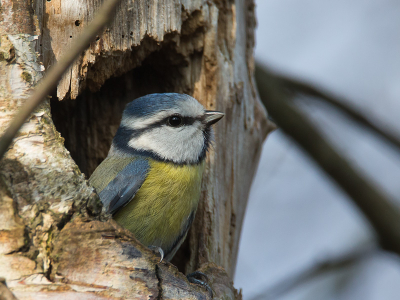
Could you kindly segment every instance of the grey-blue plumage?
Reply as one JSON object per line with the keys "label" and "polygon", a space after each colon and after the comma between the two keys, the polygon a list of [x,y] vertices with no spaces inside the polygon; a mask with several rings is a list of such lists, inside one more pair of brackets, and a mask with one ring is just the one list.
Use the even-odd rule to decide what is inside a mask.
{"label": "grey-blue plumage", "polygon": [[154,115],[162,111],[166,111],[175,108],[179,108],[182,103],[186,103],[194,99],[190,96],[185,94],[171,93],[164,93],[162,94],[152,94],[141,97],[136,99],[132,102],[128,103],[124,111],[124,117],[132,117],[136,118],[143,117],[149,117]]}
{"label": "grey-blue plumage", "polygon": [[[99,193],[100,198],[103,204],[106,208],[108,213],[113,214],[130,202],[134,197],[136,193],[146,179],[149,169],[149,163],[147,159],[139,156],[137,159],[127,165],[122,171],[118,173],[112,181]],[[108,172],[110,170],[104,170]]]}

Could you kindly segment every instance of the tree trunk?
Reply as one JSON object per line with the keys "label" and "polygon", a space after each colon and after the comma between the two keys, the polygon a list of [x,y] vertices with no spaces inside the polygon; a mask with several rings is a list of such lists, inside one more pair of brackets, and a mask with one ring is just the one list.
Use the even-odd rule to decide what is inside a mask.
{"label": "tree trunk", "polygon": [[[8,286],[19,299],[43,299],[170,298],[200,298],[209,297],[205,290],[191,284],[169,263],[157,263],[157,257],[134,239],[133,235],[102,214],[99,198],[88,185],[82,172],[88,177],[106,155],[119,123],[124,106],[138,96],[156,92],[177,92],[191,94],[207,108],[223,111],[226,117],[216,125],[215,145],[208,155],[206,171],[203,179],[202,196],[196,218],[188,237],[172,262],[184,273],[200,268],[207,274],[216,298],[226,297],[231,299],[239,297],[232,285],[241,228],[251,181],[257,166],[262,143],[270,127],[266,119],[266,113],[258,98],[253,79],[254,7],[253,0],[219,1],[188,0],[140,1],[123,0],[119,6],[113,23],[99,36],[71,67],[60,82],[54,95],[35,111],[19,133],[6,155],[0,162],[0,277],[5,277]],[[102,1],[49,0],[29,2],[25,0],[3,0],[1,21],[0,72],[0,133],[4,130],[41,76],[41,71],[52,66],[95,15]]]}

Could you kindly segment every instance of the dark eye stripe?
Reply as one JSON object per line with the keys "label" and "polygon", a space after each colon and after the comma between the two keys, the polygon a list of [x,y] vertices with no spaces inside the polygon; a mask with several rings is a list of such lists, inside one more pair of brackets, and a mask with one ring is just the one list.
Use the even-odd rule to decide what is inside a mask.
{"label": "dark eye stripe", "polygon": [[[161,126],[166,125],[170,116],[163,119],[150,124],[146,127],[141,129],[135,129],[137,130],[132,129],[122,126],[120,126],[117,132],[116,137],[117,135],[121,138],[127,143],[130,139],[134,137],[138,137],[144,133],[145,132]],[[181,117],[182,121],[182,125],[190,125],[194,124],[195,121],[200,121],[200,119],[199,118],[189,117]]]}
{"label": "dark eye stripe", "polygon": [[[191,125],[198,119],[193,117],[189,117],[177,115],[175,116],[179,117],[182,121],[181,125]],[[155,123],[154,124],[158,124],[156,126],[160,125],[160,123],[163,124],[161,123],[167,124],[168,121],[169,123],[169,119],[174,116],[170,116],[164,119]],[[150,125],[151,127],[153,124]]]}
{"label": "dark eye stripe", "polygon": [[196,118],[190,117],[182,117],[183,124],[186,125],[192,125],[196,120]]}

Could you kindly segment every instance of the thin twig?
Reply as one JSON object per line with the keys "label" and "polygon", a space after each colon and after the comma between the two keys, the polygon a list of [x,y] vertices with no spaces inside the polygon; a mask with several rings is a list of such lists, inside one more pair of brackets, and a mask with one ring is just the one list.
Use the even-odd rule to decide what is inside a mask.
{"label": "thin twig", "polygon": [[81,35],[72,42],[71,49],[65,52],[59,61],[52,67],[48,71],[43,79],[37,86],[29,98],[20,109],[3,135],[0,139],[0,159],[2,158],[10,145],[13,139],[25,121],[39,104],[40,104],[56,85],[68,68],[81,53],[81,52],[85,50],[89,44],[102,29],[112,18],[114,15],[114,11],[120,0],[106,0],[92,21],[82,33]]}
{"label": "thin twig", "polygon": [[283,86],[297,93],[301,93],[305,95],[312,96],[316,100],[322,101],[330,104],[336,107],[349,116],[353,119],[379,135],[395,146],[400,149],[400,141],[399,137],[389,131],[383,130],[377,126],[362,114],[347,104],[349,101],[338,96],[334,96],[328,92],[322,90],[302,81],[285,76],[281,74],[273,73],[264,68],[267,73]]}
{"label": "thin twig", "polygon": [[304,283],[325,274],[335,271],[341,270],[354,265],[376,253],[376,249],[369,247],[366,249],[362,249],[333,258],[327,259],[298,272],[278,283],[264,290],[257,295],[251,298],[251,300],[259,300],[276,299],[284,294],[285,294]]}
{"label": "thin twig", "polygon": [[400,213],[399,208],[390,201],[368,181],[355,171],[351,164],[336,151],[331,144],[327,142],[311,123],[308,118],[298,111],[293,105],[289,104],[288,100],[289,96],[281,82],[277,80],[261,67],[259,65],[256,69],[256,80],[261,99],[268,111],[277,123],[280,128],[300,145],[329,176],[349,195],[353,201],[360,209],[378,234],[379,241],[382,247],[395,253],[400,254]]}

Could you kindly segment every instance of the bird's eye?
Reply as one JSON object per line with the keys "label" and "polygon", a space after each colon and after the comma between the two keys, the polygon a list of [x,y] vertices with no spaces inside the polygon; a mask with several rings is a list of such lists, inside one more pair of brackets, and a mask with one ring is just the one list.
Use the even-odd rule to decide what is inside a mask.
{"label": "bird's eye", "polygon": [[169,116],[167,123],[170,126],[174,127],[178,127],[182,125],[182,118],[179,116],[175,115],[170,117]]}

